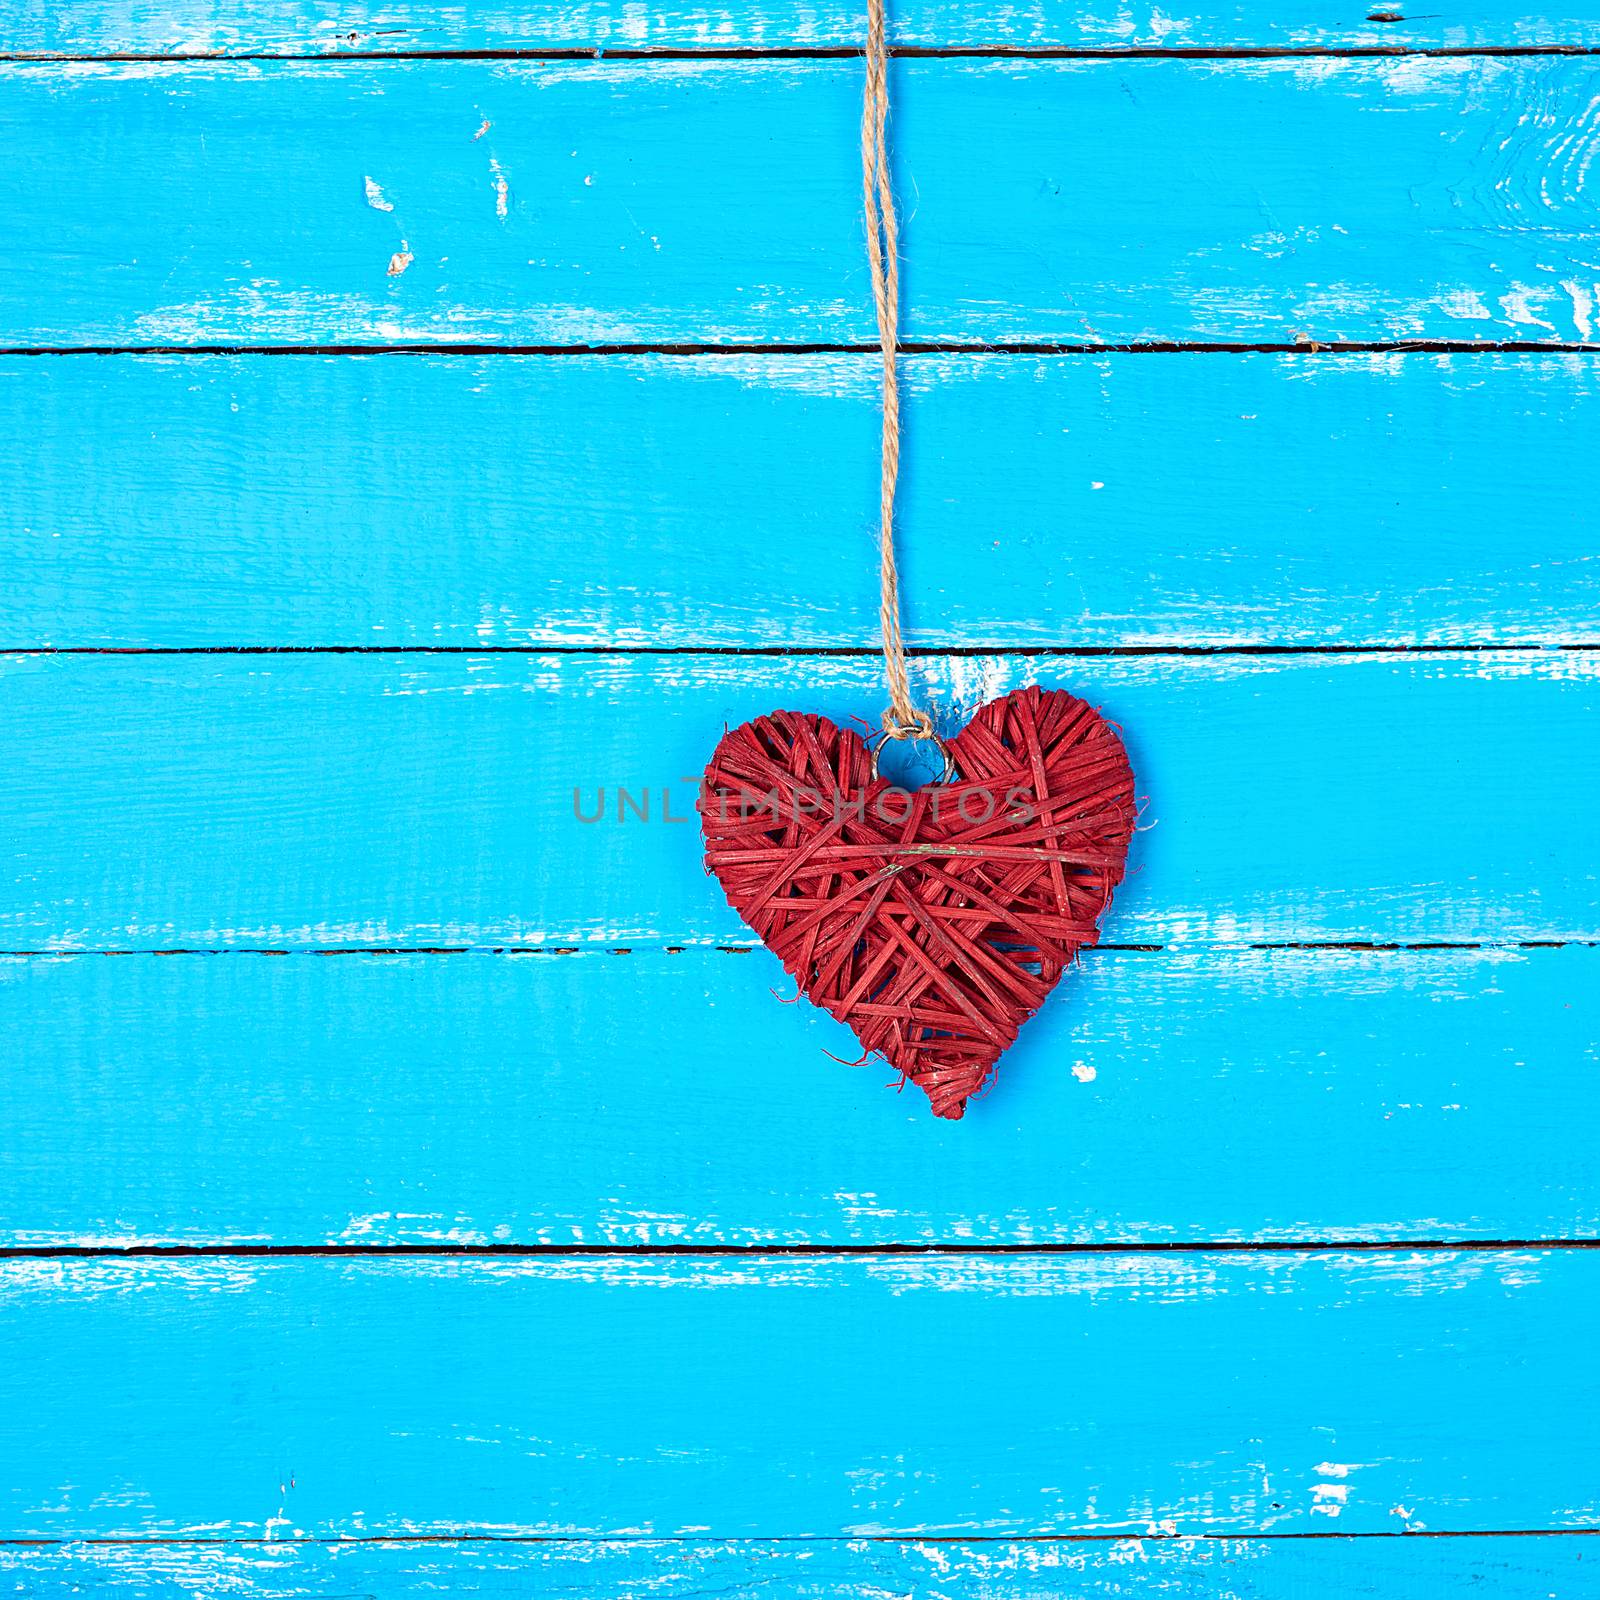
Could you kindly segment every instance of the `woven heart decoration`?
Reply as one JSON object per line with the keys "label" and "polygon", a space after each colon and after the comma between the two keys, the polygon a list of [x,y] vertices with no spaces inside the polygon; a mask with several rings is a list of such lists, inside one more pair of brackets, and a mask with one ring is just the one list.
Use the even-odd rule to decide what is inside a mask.
{"label": "woven heart decoration", "polygon": [[988,702],[947,746],[948,780],[909,792],[873,775],[872,757],[861,737],[817,716],[780,710],[729,730],[716,747],[699,798],[707,861],[731,904],[779,959],[807,997],[852,1028],[862,1045],[926,1092],[937,1116],[956,1119],[1082,948],[1098,942],[1098,922],[1122,876],[1135,818],[1133,775],[1120,737],[1095,709],[1067,693],[1033,687]]}

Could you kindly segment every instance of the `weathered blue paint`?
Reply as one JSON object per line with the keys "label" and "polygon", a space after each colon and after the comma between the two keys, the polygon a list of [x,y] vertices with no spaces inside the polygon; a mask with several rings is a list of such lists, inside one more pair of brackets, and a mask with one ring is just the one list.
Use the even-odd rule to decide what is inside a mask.
{"label": "weathered blue paint", "polygon": [[835,1596],[842,1600],[994,1600],[998,1597],[1160,1597],[1165,1600],[1241,1595],[1256,1600],[1297,1600],[1327,1594],[1450,1600],[1467,1591],[1480,1600],[1583,1600],[1594,1593],[1597,1541],[1591,1536],[1253,1539],[1140,1536],[1123,1539],[1024,1541],[805,1540],[416,1541],[100,1544],[0,1547],[0,1588],[9,1580],[34,1600],[75,1600],[82,1595],[149,1600],[192,1600],[195,1595],[225,1594],[243,1600],[301,1600],[302,1596],[374,1595],[389,1600],[435,1600],[440,1593],[490,1596],[557,1593],[595,1600],[689,1600],[696,1594]]}
{"label": "weathered blue paint", "polygon": [[1579,1360],[1600,1307],[1600,1252],[1400,1252],[1354,1254],[1215,1254],[885,1258],[21,1261],[0,1262],[0,1458],[7,1462],[0,1521],[6,1535],[364,1535],[463,1532],[705,1536],[1110,1533],[1380,1532],[1593,1526],[1600,1368]]}
{"label": "weathered blue paint", "polygon": [[[12,65],[0,72],[0,140],[28,157],[0,163],[0,342],[28,346],[446,342],[869,341],[874,337],[859,220],[858,62],[472,62]],[[1405,58],[1242,61],[909,61],[896,73],[896,136],[906,197],[904,336],[912,340],[1073,341],[1587,340],[1598,313],[1590,235],[1600,221],[1582,153],[1592,139],[1593,68],[1586,58]]]}
{"label": "weathered blue paint", "polygon": [[[877,493],[877,365],[871,356],[473,358],[406,355],[365,361],[333,357],[1,359],[0,646],[870,646],[877,640],[877,588],[864,522]],[[909,357],[901,571],[909,640],[924,646],[1600,642],[1591,485],[1571,463],[1600,455],[1600,356],[1542,355]]]}
{"label": "weathered blue paint", "polygon": [[770,955],[700,950],[559,956],[84,956],[0,961],[0,1033],[9,1043],[0,1085],[0,1246],[396,1244],[821,1245],[1594,1238],[1600,1231],[1593,1151],[1600,1146],[1600,948],[1551,950],[1100,952],[1083,961],[1005,1059],[997,1086],[956,1126],[934,1121],[917,1095],[895,1096],[882,1065],[845,1066],[860,1054],[847,1030],[808,1005],[780,1006],[773,995],[794,992]]}
{"label": "weathered blue paint", "polygon": [[[1597,937],[1594,682],[1596,633],[1587,462],[1592,446],[1595,324],[1594,74],[1585,60],[1483,58],[903,63],[895,71],[910,337],[967,342],[1272,341],[1295,355],[912,357],[902,551],[913,639],[941,648],[1543,644],[1439,656],[979,657],[919,662],[917,680],[949,718],[1028,676],[1081,689],[1124,721],[1152,807],[1110,939],[1063,987],[965,1124],[944,1128],[889,1092],[830,1021],[774,1002],[771,959],[703,947],[748,938],[698,871],[693,827],[578,825],[572,787],[688,787],[721,724],[782,703],[871,717],[882,699],[873,660],[699,653],[870,645],[874,378],[866,356],[0,359],[0,647],[662,646],[687,654],[19,656],[0,666],[0,942],[17,949],[215,947],[227,954],[19,957],[0,963],[0,1245],[532,1243],[956,1247],[931,1256],[26,1259],[0,1263],[0,1535],[81,1542],[0,1546],[0,1589],[169,1596],[459,1592],[999,1596],[1593,1595],[1595,1524],[1597,1254],[1483,1241],[1596,1237],[1595,965]],[[856,203],[856,61],[754,62],[61,64],[0,69],[0,344],[89,345],[870,341]],[[0,20],[0,51],[320,52],[853,44],[861,19],[840,5],[443,7],[421,0],[328,15],[293,0],[138,0],[113,8],[23,8]],[[1513,11],[1165,12],[927,0],[900,8],[900,40],[948,47],[1592,45],[1596,20]],[[1538,356],[1330,356],[1317,342],[1430,338],[1545,342]],[[350,954],[353,945],[578,944],[583,954]],[[1485,950],[1257,950],[1253,942],[1483,940]],[[623,1540],[371,1542],[413,1532],[628,1534]],[[1111,1242],[1172,1251],[981,1256],[961,1245]],[[1335,1237],[1402,1245],[1355,1255],[1260,1249]]]}
{"label": "weathered blue paint", "polygon": [[[256,0],[219,7],[214,0],[130,0],[114,7],[18,6],[0,20],[0,45],[6,52],[67,54],[326,53],[450,50],[563,50],[860,48],[865,12],[849,0],[747,0],[710,7],[687,0],[567,0],[531,8],[498,1],[466,8],[447,0],[367,0],[341,7],[336,16],[303,0]],[[1032,0],[997,7],[979,0],[895,0],[890,35],[898,44],[950,48],[1217,48],[1222,47],[1369,48],[1600,44],[1600,25],[1593,13],[1576,8],[1534,9],[1510,0],[1463,0],[1413,16],[1321,0],[1303,0],[1289,12],[1259,0],[1185,9],[1181,17],[1154,5],[1132,6],[1111,0],[1069,7]]]}
{"label": "weathered blue paint", "polygon": [[[722,727],[783,705],[875,720],[884,699],[873,657],[404,655],[23,656],[0,663],[0,732],[11,760],[0,776],[0,808],[11,821],[0,937],[6,949],[747,943],[749,934],[703,869],[693,806],[699,774]],[[1433,655],[919,659],[916,688],[950,725],[994,695],[1033,679],[1078,691],[1124,727],[1146,810],[1126,881],[1103,926],[1108,942],[1181,945],[1319,940],[1553,940],[1599,938],[1595,715],[1600,654],[1550,650]],[[651,821],[617,821],[618,786],[650,793]],[[604,787],[607,818],[590,816]]]}

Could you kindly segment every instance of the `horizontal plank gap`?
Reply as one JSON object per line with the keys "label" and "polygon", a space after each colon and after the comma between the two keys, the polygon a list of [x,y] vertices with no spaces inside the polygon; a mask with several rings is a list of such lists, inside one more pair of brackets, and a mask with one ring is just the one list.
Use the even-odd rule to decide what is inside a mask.
{"label": "horizontal plank gap", "polygon": [[1488,1254],[1508,1252],[1600,1250],[1600,1239],[1536,1238],[1529,1239],[1305,1240],[1283,1241],[1096,1241],[1089,1243],[891,1243],[843,1246],[804,1244],[609,1245],[524,1243],[260,1244],[21,1245],[0,1247],[0,1260],[108,1259],[278,1259],[415,1257],[438,1258],[502,1257],[520,1259],[559,1258],[621,1259],[784,1258],[852,1259],[886,1257],[1064,1257],[1132,1254],[1209,1255],[1413,1254],[1417,1253]]}
{"label": "horizontal plank gap", "polygon": [[[0,347],[0,357],[151,356],[482,356],[654,356],[691,358],[752,356],[877,355],[880,346],[870,343],[733,341],[713,343],[585,343],[540,345],[474,342],[250,345],[246,344],[45,345]],[[1415,340],[1319,341],[1305,340],[1267,342],[1168,341],[1104,342],[1044,342],[910,341],[897,346],[900,355],[1067,356],[1213,354],[1437,354],[1460,355],[1493,354],[1563,355],[1600,353],[1600,341],[1512,340]]]}
{"label": "horizontal plank gap", "polygon": [[[520,945],[512,944],[427,946],[417,945],[343,946],[312,949],[282,947],[224,946],[125,947],[47,947],[0,949],[0,959],[52,959],[81,956],[121,957],[244,956],[270,957],[425,956],[501,956],[505,957],[626,956],[638,953],[750,955],[762,947],[757,944],[662,944],[652,943],[614,947],[598,945]],[[1600,948],[1600,942],[1582,940],[1447,941],[1342,941],[1221,942],[1207,945],[1208,950],[1395,953]],[[1157,943],[1103,943],[1079,950],[1078,960],[1109,954],[1165,954],[1167,946]],[[1179,947],[1178,953],[1190,953],[1189,947]]]}
{"label": "horizontal plank gap", "polygon": [[0,1549],[42,1549],[86,1546],[120,1548],[159,1547],[184,1548],[287,1546],[304,1547],[395,1546],[469,1544],[594,1546],[640,1545],[694,1548],[705,1544],[761,1546],[783,1544],[814,1546],[919,1545],[1115,1544],[1128,1542],[1236,1545],[1259,1542],[1297,1543],[1390,1540],[1592,1537],[1600,1534],[1600,1525],[1544,1528],[1467,1529],[1405,1529],[1392,1531],[1219,1534],[1195,1532],[1065,1534],[859,1535],[840,1536],[784,1535],[680,1538],[648,1534],[591,1536],[498,1534],[477,1532],[421,1534],[383,1534],[323,1539],[301,1536],[210,1538],[154,1536],[135,1538],[0,1539]]}
{"label": "horizontal plank gap", "polygon": [[[879,655],[878,646],[681,645],[675,646],[530,644],[526,645],[255,645],[199,646],[0,646],[0,654],[11,658],[35,656],[106,656],[405,655],[639,657],[705,656],[709,657],[866,659]],[[927,659],[1065,656],[1077,658],[1111,657],[1312,656],[1483,654],[1504,652],[1600,650],[1598,644],[1502,641],[1490,643],[1368,643],[1079,646],[1057,643],[1020,646],[995,643],[954,646],[907,646],[906,655]]]}
{"label": "horizontal plank gap", "polygon": [[[28,52],[0,54],[0,64],[242,64],[272,62],[330,64],[387,61],[635,62],[640,63],[713,61],[754,62],[835,61],[861,58],[860,48],[837,46],[601,48],[498,48],[451,50],[370,50],[278,52],[115,52],[99,54]],[[888,52],[899,60],[1119,61],[1140,59],[1205,61],[1298,59],[1493,58],[1600,55],[1595,46],[1553,45],[1402,46],[1069,47],[958,47],[896,46]]]}

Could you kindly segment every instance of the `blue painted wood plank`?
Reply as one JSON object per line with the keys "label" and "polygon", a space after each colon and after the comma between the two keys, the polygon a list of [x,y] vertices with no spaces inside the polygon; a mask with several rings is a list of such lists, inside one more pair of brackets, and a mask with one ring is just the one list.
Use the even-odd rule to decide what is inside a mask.
{"label": "blue painted wood plank", "polygon": [[[0,341],[18,345],[492,342],[871,341],[873,334],[860,235],[857,62],[467,63],[8,66],[0,78],[0,142],[27,155],[0,164]],[[896,140],[907,204],[905,336],[913,340],[1028,341],[1574,340],[1594,333],[1596,200],[1581,182],[1591,130],[1592,70],[1584,58],[1078,62],[910,61],[897,72]]]}
{"label": "blue painted wood plank", "polygon": [[[682,0],[654,0],[649,6],[612,0],[571,0],[535,8],[476,3],[469,10],[444,0],[397,0],[341,7],[336,17],[305,0],[259,0],[223,6],[212,0],[132,0],[113,7],[19,7],[0,20],[0,48],[9,53],[99,54],[324,53],[425,50],[752,49],[859,47],[864,27],[862,10],[840,0],[755,0],[709,8]],[[898,0],[892,7],[891,37],[902,46],[955,48],[1195,49],[1239,47],[1352,48],[1585,45],[1600,44],[1600,25],[1593,13],[1570,7],[1536,8],[1506,0],[1462,0],[1410,17],[1405,7],[1347,6],[1304,0],[1290,12],[1252,0],[1169,13],[1158,7],[1103,3],[1066,8],[1034,0],[999,7],[970,0]]]}
{"label": "blue painted wood plank", "polygon": [[[877,497],[877,374],[872,356],[794,357],[162,357],[79,360],[0,359],[0,440],[9,441],[8,492],[0,503],[0,646],[434,645],[871,646],[877,638],[876,576],[864,524]],[[927,646],[1600,642],[1590,485],[1572,463],[1600,453],[1595,356],[1203,355],[1152,358],[911,357],[905,364],[909,426],[901,502],[901,577],[909,640]]]}
{"label": "blue painted wood plank", "polygon": [[[875,721],[884,699],[876,657],[425,655],[22,656],[0,663],[0,726],[10,758],[0,781],[0,804],[10,819],[0,923],[4,949],[746,943],[750,937],[705,873],[691,809],[704,760],[725,726],[783,705]],[[1147,811],[1104,935],[1110,943],[1187,945],[1318,940],[1558,940],[1598,938],[1595,702],[1600,659],[1593,651],[1260,657],[934,657],[916,661],[915,689],[950,728],[982,702],[1029,681],[1077,690],[1124,728]],[[619,786],[652,793],[652,821],[616,821]],[[583,822],[605,788],[606,817]]]}
{"label": "blue painted wood plank", "polygon": [[0,1031],[9,1043],[0,1088],[0,1246],[408,1244],[825,1245],[1590,1238],[1600,1233],[1593,1151],[1600,1145],[1600,948],[1525,951],[1097,953],[1071,976],[1007,1057],[996,1085],[958,1126],[934,1122],[917,1095],[895,1096],[882,1064],[846,1068],[860,1053],[844,1028],[810,1006],[780,1006],[773,995],[793,992],[770,956],[698,950],[621,956],[55,957],[0,962]]}
{"label": "blue painted wood plank", "polygon": [[0,1546],[0,1584],[9,1579],[34,1600],[65,1600],[82,1595],[170,1600],[222,1593],[244,1600],[298,1600],[307,1595],[380,1595],[389,1600],[452,1594],[493,1595],[557,1592],[606,1600],[681,1600],[710,1591],[731,1596],[836,1596],[843,1600],[1041,1600],[1250,1596],[1252,1600],[1303,1600],[1307,1595],[1335,1593],[1372,1600],[1451,1600],[1466,1589],[1483,1600],[1581,1600],[1594,1594],[1597,1555],[1592,1536],[1551,1535],[1395,1539],[1273,1539],[1133,1537],[1098,1541],[901,1541],[884,1539],[781,1541],[386,1541]]}
{"label": "blue painted wood plank", "polygon": [[1549,1252],[729,1258],[10,1260],[0,1265],[1,1528],[8,1537],[456,1534],[461,1532],[729,1536],[1378,1532],[1595,1526],[1596,1437],[1578,1423],[1600,1407],[1600,1373],[1585,1359],[1600,1298],[1600,1253]]}

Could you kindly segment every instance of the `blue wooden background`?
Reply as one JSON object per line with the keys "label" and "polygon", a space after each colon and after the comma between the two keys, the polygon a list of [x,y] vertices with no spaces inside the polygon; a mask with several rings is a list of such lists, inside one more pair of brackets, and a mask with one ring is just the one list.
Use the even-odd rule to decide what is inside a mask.
{"label": "blue wooden background", "polygon": [[[699,869],[692,781],[724,725],[779,704],[874,715],[876,397],[856,144],[863,16],[840,0],[576,0],[527,8],[411,0],[0,4],[0,1593],[296,1600],[317,1595],[843,1598],[1600,1596],[1600,889],[1600,590],[1594,466],[1600,439],[1600,17],[1526,2],[1159,6],[906,0],[895,19],[894,124],[906,257],[903,583],[918,691],[953,728],[989,696],[1030,681],[1077,689],[1123,724],[1150,808],[1107,928],[960,1124],[939,1123],[804,1004]],[[573,794],[650,790],[651,821],[579,823]]]}

